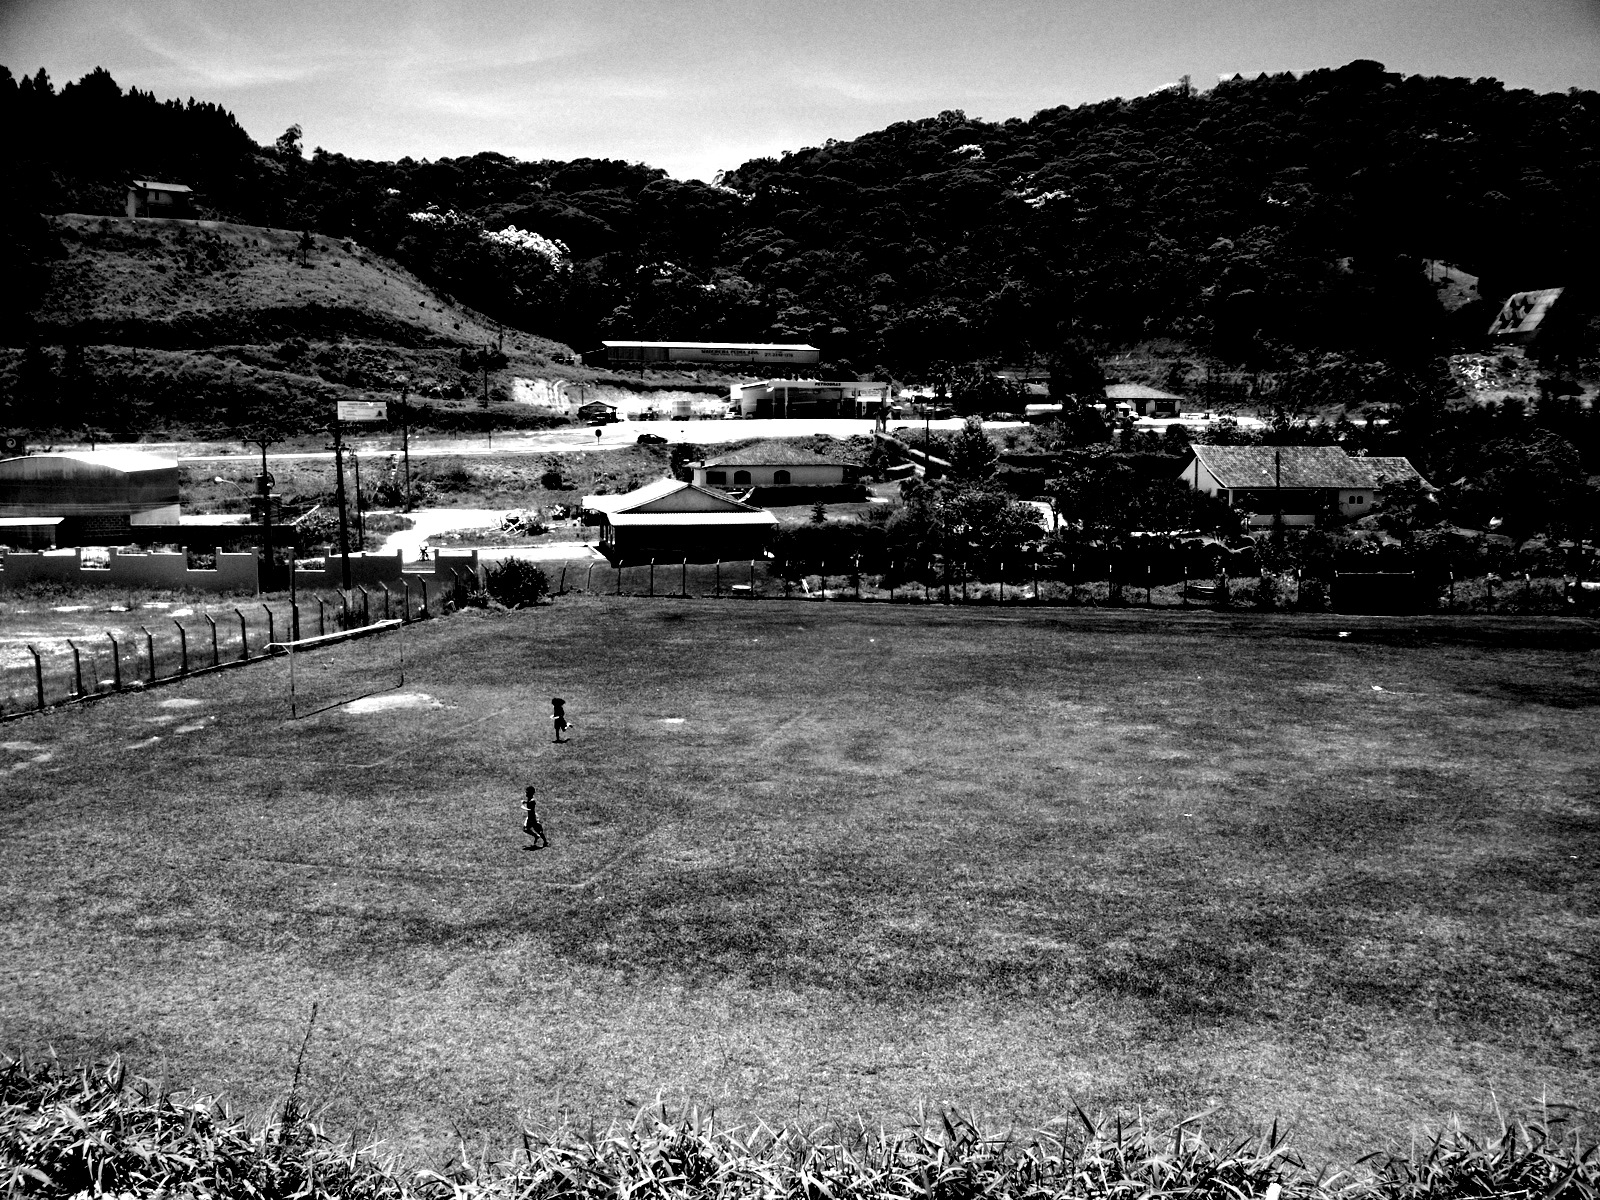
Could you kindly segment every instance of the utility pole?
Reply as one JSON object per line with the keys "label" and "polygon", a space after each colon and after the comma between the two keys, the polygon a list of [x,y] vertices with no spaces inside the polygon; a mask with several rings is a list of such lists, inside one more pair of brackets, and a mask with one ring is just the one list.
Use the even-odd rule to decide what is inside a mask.
{"label": "utility pole", "polygon": [[275,579],[275,561],[273,541],[273,525],[272,521],[273,481],[268,469],[267,451],[272,439],[264,432],[254,440],[258,442],[261,452],[261,481],[260,488],[262,508],[264,559],[269,590]]}
{"label": "utility pole", "polygon": [[409,513],[412,509],[412,498],[410,468],[409,469],[408,402],[407,398],[409,389],[408,384],[403,385],[400,403],[401,413],[403,457],[405,477],[405,511]]}
{"label": "utility pole", "polygon": [[1276,517],[1275,529],[1281,532],[1283,524],[1283,511],[1281,495],[1281,449],[1275,449],[1275,495]]}
{"label": "utility pole", "polygon": [[351,571],[349,559],[349,550],[348,523],[343,470],[343,453],[341,425],[336,413],[333,423],[335,464],[336,474],[336,503],[338,508],[340,545],[342,568],[342,587],[347,593],[351,587]]}
{"label": "utility pole", "polygon": [[353,466],[355,481],[355,504],[358,532],[358,543],[363,553],[365,549],[364,508],[360,477],[359,462],[359,454],[352,448],[350,455]]}

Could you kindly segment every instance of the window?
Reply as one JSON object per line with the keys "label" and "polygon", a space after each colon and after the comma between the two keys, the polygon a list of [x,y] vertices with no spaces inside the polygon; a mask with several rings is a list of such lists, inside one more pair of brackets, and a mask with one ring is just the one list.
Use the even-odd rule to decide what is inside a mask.
{"label": "window", "polygon": [[734,484],[739,485],[739,484],[748,485],[751,483],[751,476],[749,471],[745,470],[739,470],[734,473],[733,480]]}
{"label": "window", "polygon": [[722,484],[726,483],[726,471],[712,471],[708,470],[706,474],[706,480],[708,484]]}
{"label": "window", "polygon": [[773,480],[775,485],[787,485],[791,483],[791,472],[781,469],[774,472]]}

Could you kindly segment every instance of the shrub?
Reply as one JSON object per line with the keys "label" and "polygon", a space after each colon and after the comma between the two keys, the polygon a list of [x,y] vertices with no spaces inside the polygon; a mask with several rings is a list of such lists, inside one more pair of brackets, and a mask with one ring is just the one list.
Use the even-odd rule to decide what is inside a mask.
{"label": "shrub", "polygon": [[524,559],[510,558],[502,561],[487,571],[485,577],[485,589],[490,599],[511,608],[534,607],[548,597],[551,591],[549,578],[541,567]]}

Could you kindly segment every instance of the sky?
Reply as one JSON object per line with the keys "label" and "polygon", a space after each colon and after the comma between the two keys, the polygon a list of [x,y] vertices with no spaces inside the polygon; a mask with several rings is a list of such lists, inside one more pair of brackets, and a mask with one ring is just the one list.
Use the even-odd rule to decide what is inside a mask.
{"label": "sky", "polygon": [[304,144],[365,158],[436,158],[491,150],[525,159],[607,157],[648,163],[681,178],[706,179],[746,161],[954,109],[991,120],[1028,116],[1042,108],[1143,94],[1187,76],[1208,87],[1222,74],[1309,69],[1368,57],[1404,73],[1489,76],[1532,90],[1600,89],[1600,0],[897,0],[0,0],[0,61],[18,75],[44,67],[59,85],[102,65],[124,86],[222,103],[258,142],[269,143],[293,123],[304,127]]}

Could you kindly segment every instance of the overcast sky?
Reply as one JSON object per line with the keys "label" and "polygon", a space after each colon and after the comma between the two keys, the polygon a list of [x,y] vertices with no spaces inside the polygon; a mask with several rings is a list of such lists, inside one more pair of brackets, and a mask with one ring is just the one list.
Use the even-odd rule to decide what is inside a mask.
{"label": "overcast sky", "polygon": [[648,162],[682,178],[704,178],[748,160],[955,108],[990,120],[1029,115],[1043,107],[1141,94],[1189,74],[1202,87],[1224,73],[1303,69],[1370,57],[1406,73],[1489,76],[1532,89],[1600,88],[1600,0],[896,0],[272,0],[0,0],[0,61],[20,75],[44,66],[59,85],[103,65],[122,83],[170,97],[210,99],[231,109],[256,141],[270,142],[291,123],[303,125],[306,145],[372,158],[437,157],[493,150],[523,158],[613,157]]}

